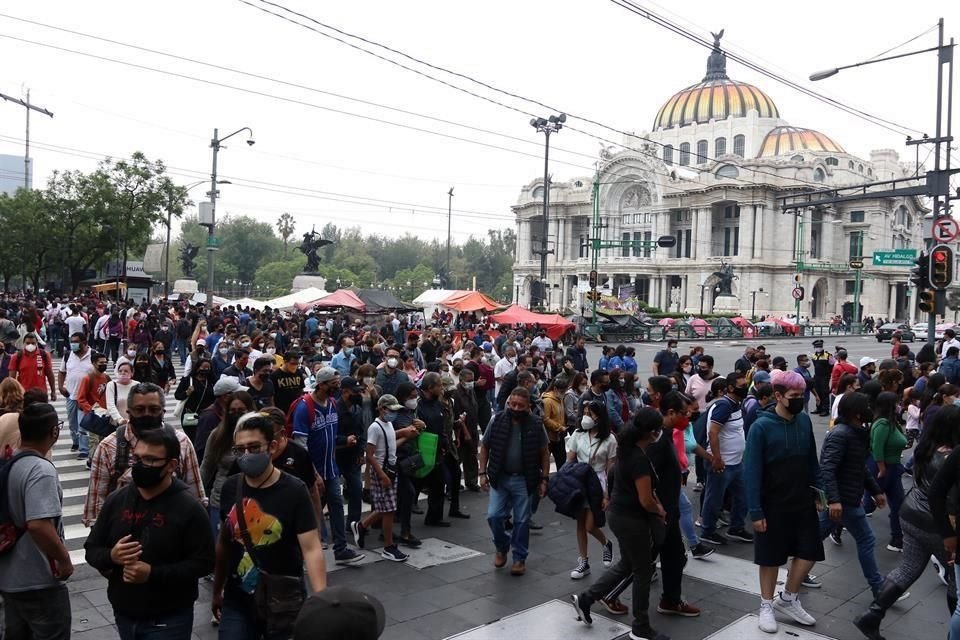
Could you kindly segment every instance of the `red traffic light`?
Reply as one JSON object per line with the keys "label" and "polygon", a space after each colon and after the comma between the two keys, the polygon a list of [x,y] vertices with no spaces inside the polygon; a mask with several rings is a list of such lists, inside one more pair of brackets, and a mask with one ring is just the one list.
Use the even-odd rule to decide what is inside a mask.
{"label": "red traffic light", "polygon": [[942,263],[946,261],[948,257],[946,251],[934,251],[932,255],[935,262]]}

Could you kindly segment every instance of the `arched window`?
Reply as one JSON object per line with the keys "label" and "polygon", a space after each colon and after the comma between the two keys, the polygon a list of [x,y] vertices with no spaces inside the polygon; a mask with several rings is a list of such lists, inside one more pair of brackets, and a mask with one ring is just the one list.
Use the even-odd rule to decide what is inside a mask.
{"label": "arched window", "polygon": [[862,164],[858,164],[858,172],[862,174],[864,170],[864,168]]}
{"label": "arched window", "polygon": [[852,171],[853,170],[855,169],[855,163],[851,160],[849,161],[848,162],[848,169]]}
{"label": "arched window", "polygon": [[829,166],[839,166],[839,162],[838,158],[834,157],[830,157],[826,158],[825,163]]}
{"label": "arched window", "polygon": [[716,176],[719,178],[738,178],[739,172],[736,166],[727,164],[720,167],[716,172]]}
{"label": "arched window", "polygon": [[720,137],[715,139],[715,157],[719,157],[726,154],[726,137]]}
{"label": "arched window", "polygon": [[536,200],[542,200],[544,195],[544,186],[538,186],[533,190],[532,194],[532,198]]}
{"label": "arched window", "polygon": [[708,148],[708,140],[699,140],[697,143],[697,164],[705,164],[709,153]]}
{"label": "arched window", "polygon": [[581,180],[577,180],[574,182],[574,186],[577,188],[581,188],[583,187],[583,183]]}
{"label": "arched window", "polygon": [[733,149],[733,154],[744,158],[745,152],[745,135],[736,135],[734,138]]}
{"label": "arched window", "polygon": [[868,176],[872,176],[873,175],[872,168],[868,168],[867,170],[867,174]]}
{"label": "arched window", "polygon": [[825,179],[825,172],[819,167],[815,169],[813,178],[815,182],[823,182]]}
{"label": "arched window", "polygon": [[682,166],[688,166],[690,163],[690,143],[685,142],[680,144],[680,149],[679,164]]}
{"label": "arched window", "polygon": [[671,145],[666,145],[663,150],[663,160],[665,164],[669,165],[673,165],[673,157],[674,147]]}

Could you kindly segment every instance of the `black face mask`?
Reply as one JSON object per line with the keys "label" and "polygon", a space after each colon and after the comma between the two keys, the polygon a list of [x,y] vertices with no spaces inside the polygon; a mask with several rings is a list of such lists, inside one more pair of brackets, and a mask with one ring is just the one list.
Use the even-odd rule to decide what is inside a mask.
{"label": "black face mask", "polygon": [[161,483],[165,476],[165,467],[154,467],[145,465],[142,461],[132,465],[131,469],[133,482],[137,487],[147,489],[155,487]]}
{"label": "black face mask", "polygon": [[796,415],[800,414],[803,410],[805,406],[804,398],[800,397],[788,399],[788,403],[786,408],[788,412],[792,415]]}
{"label": "black face mask", "polygon": [[743,399],[747,397],[748,393],[748,387],[733,387],[733,395],[739,399]]}
{"label": "black face mask", "polygon": [[130,418],[130,425],[135,435],[139,438],[141,434],[147,431],[158,429],[163,426],[163,420],[162,416],[143,415],[145,416],[135,416]]}
{"label": "black face mask", "polygon": [[97,365],[97,371],[101,373],[105,372],[107,368],[107,364],[103,364],[101,365]]}
{"label": "black face mask", "polygon": [[524,419],[528,415],[528,411],[523,411],[512,409],[508,409],[509,413],[512,418],[519,421]]}

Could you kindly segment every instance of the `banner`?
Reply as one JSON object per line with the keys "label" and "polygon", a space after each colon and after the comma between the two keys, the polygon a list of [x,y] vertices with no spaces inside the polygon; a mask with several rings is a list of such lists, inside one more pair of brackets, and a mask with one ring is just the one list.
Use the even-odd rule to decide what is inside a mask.
{"label": "banner", "polygon": [[155,243],[147,246],[144,256],[143,267],[145,272],[150,273],[163,273],[163,263],[165,243]]}

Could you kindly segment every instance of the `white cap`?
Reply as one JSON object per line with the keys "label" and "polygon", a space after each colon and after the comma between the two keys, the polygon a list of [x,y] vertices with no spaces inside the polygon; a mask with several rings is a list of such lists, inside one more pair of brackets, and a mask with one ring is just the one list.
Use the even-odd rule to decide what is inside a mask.
{"label": "white cap", "polygon": [[860,359],[859,366],[861,369],[866,366],[877,362],[877,360],[868,356],[865,356]]}

